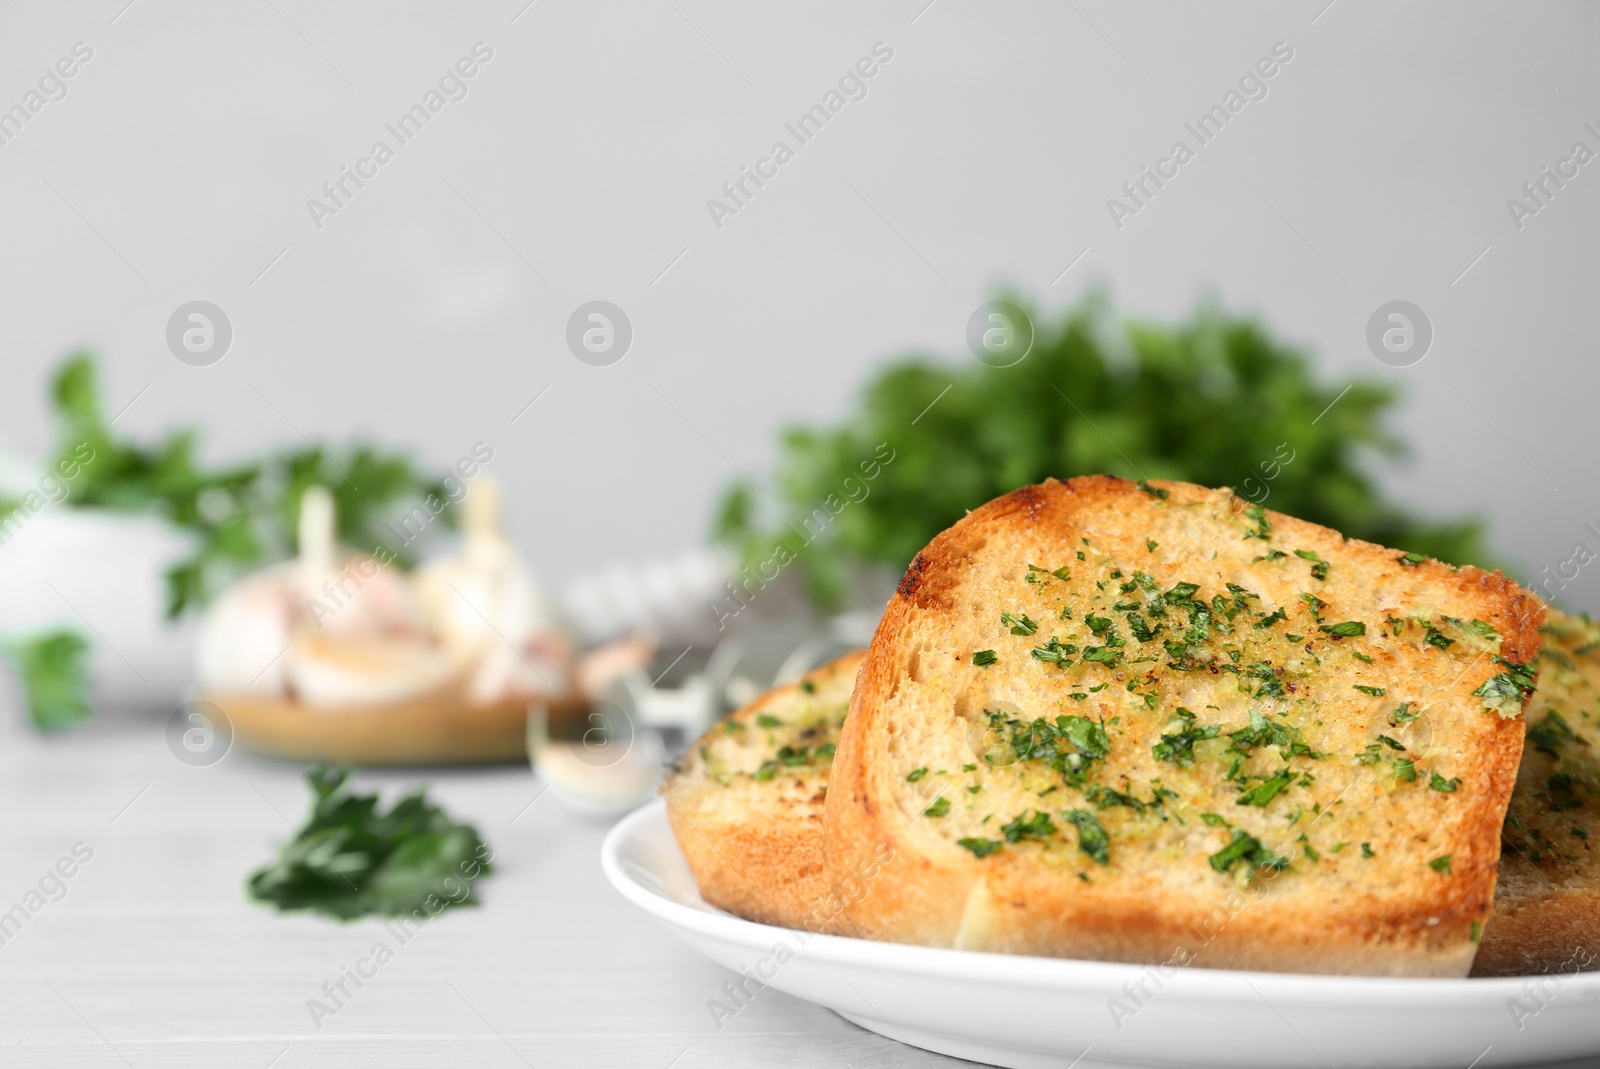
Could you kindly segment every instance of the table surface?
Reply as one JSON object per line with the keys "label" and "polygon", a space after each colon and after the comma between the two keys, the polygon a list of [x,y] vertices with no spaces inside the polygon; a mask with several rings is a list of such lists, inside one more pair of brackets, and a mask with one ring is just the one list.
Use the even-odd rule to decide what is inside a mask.
{"label": "table surface", "polygon": [[[0,913],[19,903],[76,843],[93,856],[0,947],[0,1066],[209,1067],[611,1066],[650,1069],[764,1065],[949,1066],[969,1064],[897,1044],[775,990],[761,991],[747,1009],[719,1028],[706,1005],[733,974],[700,956],[623,900],[603,878],[598,847],[611,821],[579,816],[547,794],[527,767],[362,772],[356,784],[391,796],[420,782],[453,815],[474,824],[495,850],[496,873],[480,884],[482,908],[447,911],[403,945],[376,920],[342,925],[311,916],[282,915],[246,901],[242,889],[247,873],[270,858],[308,808],[302,768],[233,752],[209,767],[189,767],[168,751],[161,713],[104,715],[77,732],[41,738],[0,702]],[[307,1004],[382,940],[395,954],[335,1015],[315,1021]]]}
{"label": "table surface", "polygon": [[[0,1066],[293,1069],[348,1066],[605,1067],[954,1066],[971,1064],[896,1043],[770,988],[720,1028],[707,1004],[735,974],[692,951],[613,891],[601,872],[598,847],[611,822],[573,813],[524,767],[363,771],[357,788],[381,790],[386,800],[421,782],[452,815],[473,823],[495,851],[496,874],[480,883],[481,908],[447,911],[403,943],[378,920],[341,924],[306,915],[282,915],[246,901],[242,889],[247,873],[270,858],[308,808],[302,768],[233,752],[213,765],[191,768],[167,749],[164,713],[105,715],[75,733],[40,737],[0,700],[0,914],[23,902],[34,914],[0,946]],[[310,1002],[381,940],[394,954],[333,1016],[313,1017]],[[26,897],[73,847],[91,854],[52,899]]]}

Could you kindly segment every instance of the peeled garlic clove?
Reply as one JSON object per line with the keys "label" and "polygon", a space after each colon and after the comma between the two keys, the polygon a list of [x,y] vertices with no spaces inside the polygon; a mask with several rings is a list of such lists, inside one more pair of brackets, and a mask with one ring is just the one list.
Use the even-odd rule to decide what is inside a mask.
{"label": "peeled garlic clove", "polygon": [[331,707],[389,702],[409,697],[444,686],[454,675],[449,660],[429,640],[394,636],[332,639],[309,631],[297,634],[285,660],[285,676],[294,692],[304,704]]}

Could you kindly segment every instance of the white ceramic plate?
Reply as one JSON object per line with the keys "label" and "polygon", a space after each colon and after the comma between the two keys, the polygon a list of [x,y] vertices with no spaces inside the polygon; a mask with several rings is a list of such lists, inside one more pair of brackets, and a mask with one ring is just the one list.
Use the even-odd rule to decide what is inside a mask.
{"label": "white ceramic plate", "polygon": [[603,842],[602,863],[609,880],[623,895],[710,958],[769,986],[833,1010],[867,1029],[929,1050],[1014,1069],[1092,1069],[1096,1066],[1266,1067],[1281,1069],[1526,1066],[1600,1055],[1600,973],[1519,979],[1425,980],[1330,977],[1175,968],[1166,976],[1151,967],[926,948],[812,934],[751,923],[703,903],[672,834],[660,799],[623,818]]}

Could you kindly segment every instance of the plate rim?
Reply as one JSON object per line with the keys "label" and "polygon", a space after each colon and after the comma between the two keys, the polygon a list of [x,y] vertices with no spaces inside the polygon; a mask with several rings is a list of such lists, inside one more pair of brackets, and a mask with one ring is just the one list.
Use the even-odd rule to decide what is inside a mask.
{"label": "plate rim", "polygon": [[[682,855],[666,819],[666,800],[658,796],[627,814],[609,830],[601,845],[601,864],[608,881],[626,899],[666,925],[722,941],[735,941],[741,931],[765,939],[804,936],[800,951],[832,964],[899,972],[908,971],[962,981],[1021,986],[1117,988],[1125,978],[1138,977],[1156,965],[1008,954],[916,945],[807,932],[749,921],[707,905],[706,911],[684,905],[633,878],[620,859],[623,848],[653,822],[668,830],[672,849]],[[1424,1004],[1457,999],[1459,1005],[1503,1000],[1523,993],[1523,985],[1552,973],[1505,977],[1398,977],[1265,972],[1184,966],[1179,973],[1195,978],[1186,997],[1233,998],[1238,983],[1270,985],[1276,995],[1303,1002],[1321,1002],[1333,997],[1347,1005],[1381,1001],[1393,1006],[1395,999]],[[1600,996],[1600,971],[1565,974],[1565,987],[1574,995]]]}

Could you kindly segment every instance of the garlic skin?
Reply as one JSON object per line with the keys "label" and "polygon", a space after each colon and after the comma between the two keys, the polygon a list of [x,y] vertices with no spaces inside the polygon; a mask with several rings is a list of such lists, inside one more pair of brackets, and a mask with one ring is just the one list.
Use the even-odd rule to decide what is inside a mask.
{"label": "garlic skin", "polygon": [[573,644],[557,621],[547,597],[504,532],[501,520],[503,497],[499,484],[485,473],[472,479],[469,492],[462,503],[463,544],[457,556],[428,563],[416,572],[414,584],[418,598],[453,663],[467,675],[467,695],[472,702],[485,703],[517,699],[571,699],[576,684]]}

